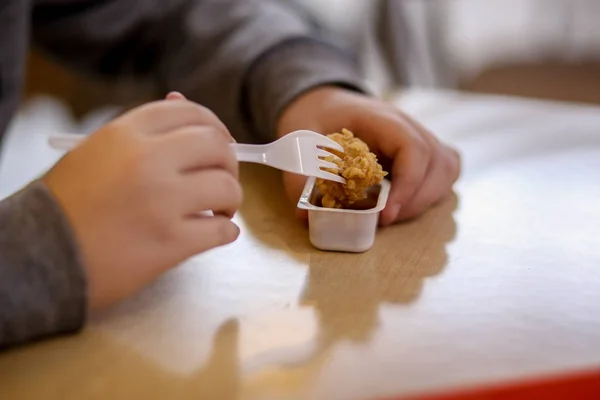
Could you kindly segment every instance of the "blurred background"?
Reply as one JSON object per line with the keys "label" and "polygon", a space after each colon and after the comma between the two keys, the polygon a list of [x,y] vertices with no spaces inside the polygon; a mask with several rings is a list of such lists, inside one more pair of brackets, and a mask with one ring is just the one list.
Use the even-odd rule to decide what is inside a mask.
{"label": "blurred background", "polygon": [[[299,8],[341,37],[357,51],[372,89],[383,96],[405,88],[421,87],[516,95],[530,97],[600,104],[600,1],[595,0],[301,0],[277,0]],[[78,117],[106,103],[124,103],[141,101],[140,91],[121,85],[113,87],[73,76],[33,50],[30,56],[27,95],[46,94],[62,97]]]}

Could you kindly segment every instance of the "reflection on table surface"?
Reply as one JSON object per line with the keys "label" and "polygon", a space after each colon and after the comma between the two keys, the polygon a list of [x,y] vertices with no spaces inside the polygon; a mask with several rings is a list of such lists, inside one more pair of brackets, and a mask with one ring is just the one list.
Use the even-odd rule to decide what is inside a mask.
{"label": "reflection on table surface", "polygon": [[237,243],[195,258],[170,273],[136,297],[105,314],[93,316],[90,327],[81,335],[42,342],[0,355],[0,398],[79,398],[336,399],[371,398],[448,389],[592,366],[600,363],[600,251],[597,244],[600,213],[600,115],[599,109],[489,97],[430,94],[409,94],[398,102],[463,151],[465,172],[454,195],[417,220],[379,231],[374,248],[363,254],[326,253],[315,250],[308,241],[307,229],[292,218],[290,205],[283,197],[278,173],[259,166],[243,168],[242,177],[246,190],[245,204],[236,218],[244,232]]}

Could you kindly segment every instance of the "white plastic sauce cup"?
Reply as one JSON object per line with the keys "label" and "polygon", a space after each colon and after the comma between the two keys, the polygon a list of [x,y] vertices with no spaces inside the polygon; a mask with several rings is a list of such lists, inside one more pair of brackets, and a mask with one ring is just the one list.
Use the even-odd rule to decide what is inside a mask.
{"label": "white plastic sauce cup", "polygon": [[364,252],[370,249],[373,245],[378,224],[379,214],[386,204],[390,187],[389,181],[384,180],[379,184],[370,189],[370,194],[372,207],[364,209],[355,210],[326,208],[315,205],[320,203],[321,194],[315,184],[316,179],[312,176],[307,181],[297,207],[308,211],[310,243],[318,249],[329,251],[352,252]]}

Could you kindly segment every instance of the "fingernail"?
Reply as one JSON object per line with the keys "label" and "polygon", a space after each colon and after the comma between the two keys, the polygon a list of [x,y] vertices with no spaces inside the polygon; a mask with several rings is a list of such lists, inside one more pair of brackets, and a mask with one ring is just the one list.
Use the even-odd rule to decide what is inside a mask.
{"label": "fingernail", "polygon": [[185,96],[179,92],[173,91],[169,93],[168,93],[166,97],[167,100],[186,100]]}

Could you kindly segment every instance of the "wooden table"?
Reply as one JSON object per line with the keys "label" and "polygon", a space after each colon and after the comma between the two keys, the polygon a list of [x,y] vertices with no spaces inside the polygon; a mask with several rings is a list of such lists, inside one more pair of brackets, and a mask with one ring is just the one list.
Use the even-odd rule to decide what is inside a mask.
{"label": "wooden table", "polygon": [[[600,364],[600,108],[448,93],[414,92],[395,101],[461,150],[464,156],[464,173],[454,196],[418,220],[379,231],[374,249],[359,255],[318,252],[309,245],[306,229],[291,218],[291,211],[283,197],[277,173],[263,168],[243,168],[246,200],[237,218],[243,232],[238,242],[189,261],[134,298],[103,315],[96,315],[83,334],[39,343],[0,354],[0,399],[361,399],[437,393],[592,369]],[[16,173],[23,158],[5,156],[0,185]],[[58,156],[38,144],[31,151],[42,168]],[[23,128],[28,110],[14,129]],[[11,144],[16,150],[21,142],[13,137]],[[22,178],[35,174],[30,167]]]}

